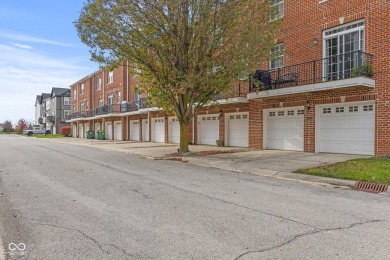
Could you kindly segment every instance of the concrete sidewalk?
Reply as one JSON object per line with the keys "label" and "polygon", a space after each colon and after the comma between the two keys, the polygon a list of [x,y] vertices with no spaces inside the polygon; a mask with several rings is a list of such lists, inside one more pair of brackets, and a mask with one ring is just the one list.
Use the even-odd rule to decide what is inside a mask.
{"label": "concrete sidewalk", "polygon": [[190,149],[191,153],[182,157],[174,157],[179,147],[177,144],[172,144],[145,142],[103,141],[72,138],[62,138],[58,139],[39,139],[45,141],[72,144],[85,146],[137,155],[151,159],[178,159],[191,164],[206,167],[211,167],[225,170],[258,175],[263,176],[309,183],[326,186],[337,186],[337,188],[350,188],[355,186],[356,181],[344,180],[308,175],[298,174],[292,173],[299,169],[314,167],[359,158],[367,157],[368,156],[340,154],[308,153],[291,151],[269,150],[256,150],[245,148],[208,146],[204,145],[190,145]]}

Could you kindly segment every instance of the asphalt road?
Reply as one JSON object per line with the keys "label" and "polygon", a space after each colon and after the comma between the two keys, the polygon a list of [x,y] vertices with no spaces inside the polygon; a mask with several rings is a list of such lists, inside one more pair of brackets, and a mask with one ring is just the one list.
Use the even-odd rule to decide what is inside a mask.
{"label": "asphalt road", "polygon": [[347,190],[343,190],[195,166],[177,161],[160,161],[145,159],[127,154],[66,144],[53,143],[30,138],[0,135],[0,233],[7,259],[235,259],[390,259],[390,196]]}

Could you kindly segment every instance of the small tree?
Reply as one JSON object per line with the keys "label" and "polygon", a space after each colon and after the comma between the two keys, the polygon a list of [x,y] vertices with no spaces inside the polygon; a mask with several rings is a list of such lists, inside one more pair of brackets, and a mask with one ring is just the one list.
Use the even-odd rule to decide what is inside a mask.
{"label": "small tree", "polygon": [[19,120],[16,127],[18,130],[18,132],[23,132],[23,129],[24,131],[27,127],[27,123],[26,120],[22,118],[22,119]]}
{"label": "small tree", "polygon": [[116,67],[127,59],[141,78],[139,90],[148,92],[151,103],[162,108],[168,113],[175,112],[180,124],[180,152],[188,152],[188,124],[199,108],[216,100],[217,94],[227,93],[239,76],[246,75],[255,70],[263,61],[268,60],[270,47],[274,42],[280,21],[270,22],[270,1],[248,0],[183,0],[179,1],[167,0],[87,0],[76,23],[76,27],[81,40],[91,48],[92,59],[110,68]]}
{"label": "small tree", "polygon": [[4,132],[8,132],[8,133],[12,131],[12,126],[13,128],[12,122],[10,120],[6,120],[4,123],[3,128],[4,126]]}

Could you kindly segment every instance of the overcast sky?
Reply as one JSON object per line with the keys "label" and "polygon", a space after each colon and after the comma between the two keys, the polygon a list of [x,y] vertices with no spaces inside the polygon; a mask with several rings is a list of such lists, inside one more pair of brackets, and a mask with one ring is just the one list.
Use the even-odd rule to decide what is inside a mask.
{"label": "overcast sky", "polygon": [[29,121],[34,120],[35,110],[35,96],[43,92],[50,93],[52,87],[68,87],[76,81],[98,69],[98,64],[90,61],[88,48],[82,44],[78,37],[73,23],[78,17],[83,4],[83,0],[0,0],[0,123],[8,119],[15,123],[18,119],[23,118]]}

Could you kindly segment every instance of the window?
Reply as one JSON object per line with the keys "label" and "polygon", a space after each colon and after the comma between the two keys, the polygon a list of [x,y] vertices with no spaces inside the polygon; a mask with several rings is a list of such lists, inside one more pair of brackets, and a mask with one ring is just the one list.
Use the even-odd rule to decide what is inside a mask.
{"label": "window", "polygon": [[241,119],[241,115],[237,115],[236,118],[237,119]]}
{"label": "window", "polygon": [[108,84],[113,83],[113,71],[109,71],[108,74]]}
{"label": "window", "polygon": [[364,21],[360,20],[352,23],[340,26],[324,31],[323,35],[324,37],[324,55],[323,74],[324,80],[336,80],[351,77],[354,69],[361,67],[364,62],[364,56],[358,51],[364,51]]}
{"label": "window", "polygon": [[359,110],[358,111],[358,106],[350,106],[349,108],[349,112],[358,112]]}
{"label": "window", "polygon": [[86,103],[86,109],[88,112],[89,108],[89,104],[88,100],[84,103]]}
{"label": "window", "polygon": [[284,116],[284,111],[279,111],[278,114],[278,116]]}
{"label": "window", "polygon": [[292,111],[288,111],[288,115],[294,115],[294,110],[290,110]]}
{"label": "window", "polygon": [[234,118],[233,114],[231,117],[230,115],[230,119],[233,120]]}
{"label": "window", "polygon": [[117,94],[117,100],[119,104],[121,101],[121,93],[119,90]]}
{"label": "window", "polygon": [[83,82],[80,86],[80,95],[84,94],[84,84]]}
{"label": "window", "polygon": [[134,74],[135,76],[139,76],[141,73],[141,69],[137,67],[134,67]]}
{"label": "window", "polygon": [[73,99],[76,99],[77,97],[77,91],[75,88],[73,91]]}
{"label": "window", "polygon": [[323,114],[330,114],[331,112],[331,108],[323,108]]}
{"label": "window", "polygon": [[101,82],[102,82],[100,77],[98,77],[97,80],[96,90],[100,90],[101,88]]}
{"label": "window", "polygon": [[70,105],[71,104],[70,101],[70,97],[64,97],[64,105]]}
{"label": "window", "polygon": [[275,20],[284,16],[284,0],[271,0],[271,6],[270,21]]}
{"label": "window", "polygon": [[270,112],[269,115],[270,117],[274,117],[276,115],[275,112]]}
{"label": "window", "polygon": [[85,110],[85,106],[83,101],[80,105],[80,112],[84,112]]}
{"label": "window", "polygon": [[282,42],[281,43],[276,45],[271,49],[270,55],[271,55],[270,65],[270,69],[275,69],[283,67],[284,46]]}
{"label": "window", "polygon": [[304,115],[304,110],[298,110],[297,113],[297,115]]}
{"label": "window", "polygon": [[363,111],[373,111],[373,107],[374,109],[373,105],[366,105],[364,106],[363,107]]}
{"label": "window", "polygon": [[243,115],[243,119],[247,119],[248,117],[248,115]]}
{"label": "window", "polygon": [[99,100],[99,107],[103,107],[104,105],[103,99],[101,97]]}
{"label": "window", "polygon": [[343,113],[344,111],[344,107],[336,107],[336,113]]}
{"label": "window", "polygon": [[113,95],[109,95],[108,98],[108,105],[112,105],[113,103]]}
{"label": "window", "polygon": [[64,110],[64,118],[65,118],[69,115],[71,114],[71,110]]}

